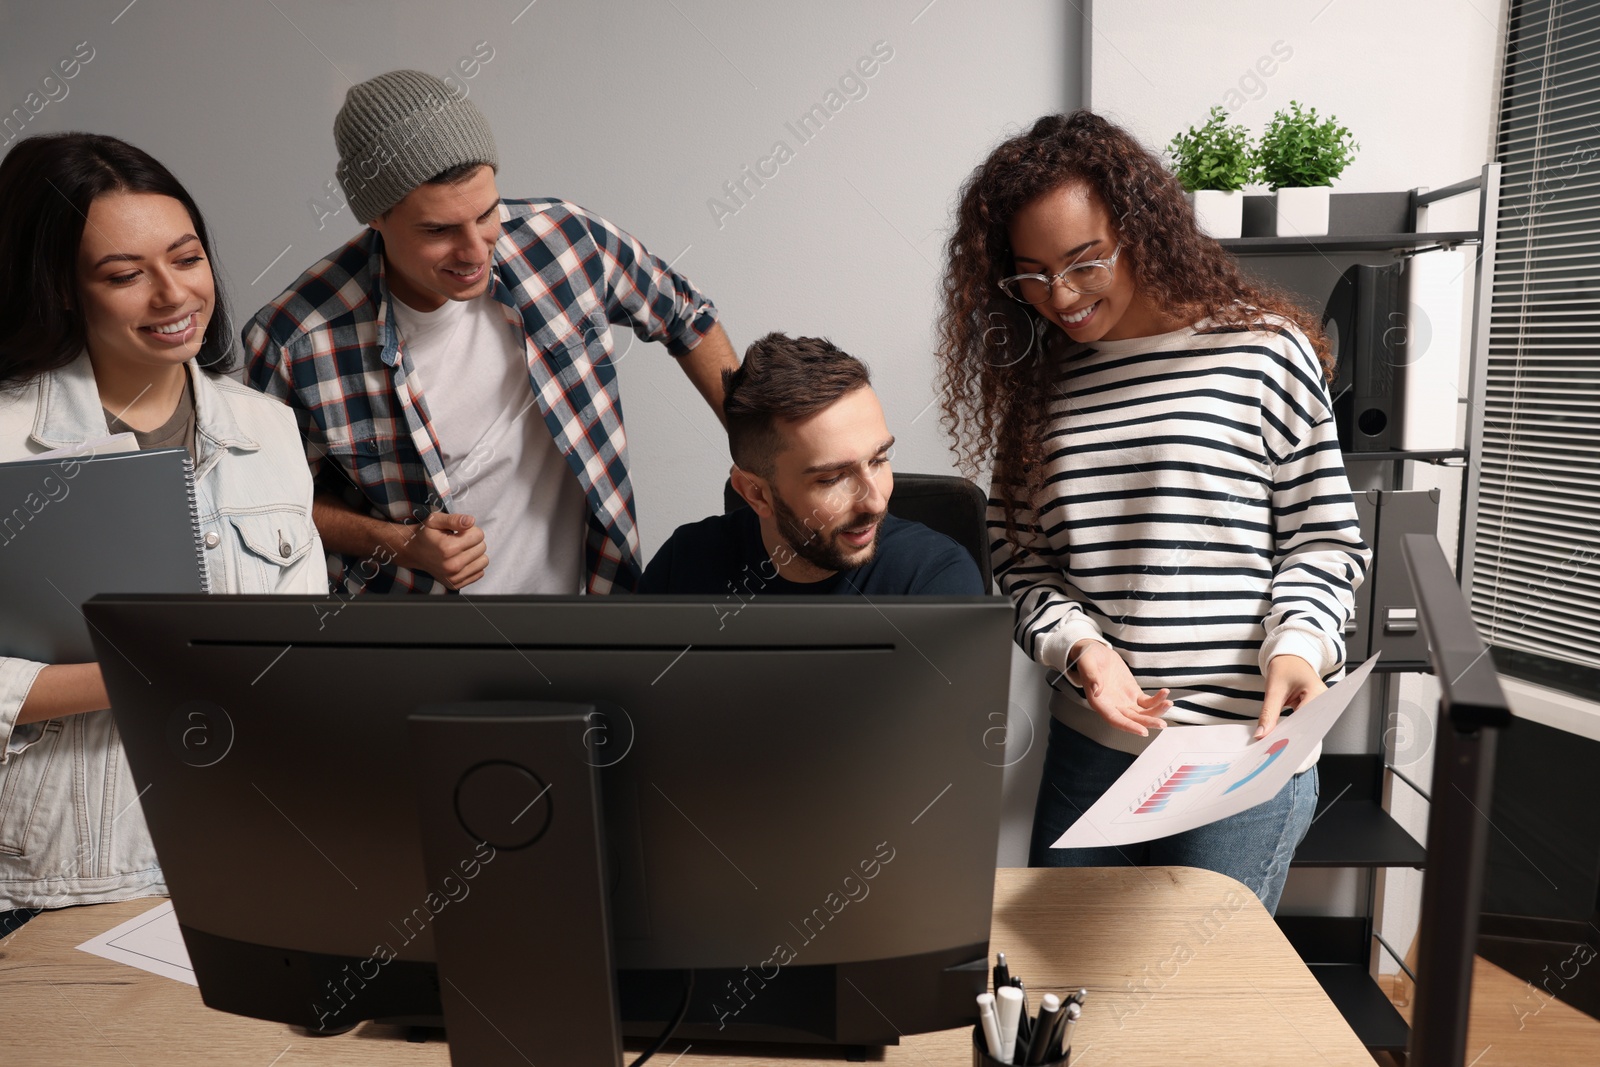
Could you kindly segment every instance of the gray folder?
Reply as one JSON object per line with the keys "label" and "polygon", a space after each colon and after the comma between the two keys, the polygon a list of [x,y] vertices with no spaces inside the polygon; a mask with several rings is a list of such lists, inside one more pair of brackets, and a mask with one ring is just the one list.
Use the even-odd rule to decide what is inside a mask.
{"label": "gray folder", "polygon": [[98,593],[193,593],[206,591],[203,550],[195,505],[193,469],[185,449],[162,449],[83,457],[31,460],[0,464],[0,654],[50,663],[90,662],[97,659],[80,605]]}

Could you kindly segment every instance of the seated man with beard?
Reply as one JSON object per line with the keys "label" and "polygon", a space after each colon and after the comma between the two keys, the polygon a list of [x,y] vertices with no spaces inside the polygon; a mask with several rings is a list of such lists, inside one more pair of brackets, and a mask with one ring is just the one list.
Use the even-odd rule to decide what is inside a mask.
{"label": "seated man with beard", "polygon": [[865,365],[825,340],[772,333],[751,344],[739,369],[723,373],[725,412],[733,461],[732,486],[750,506],[679,527],[646,568],[640,588],[641,593],[732,594],[742,601],[765,594],[983,595],[981,575],[971,556],[953,540],[922,525],[886,513],[893,486],[890,455],[894,443]]}

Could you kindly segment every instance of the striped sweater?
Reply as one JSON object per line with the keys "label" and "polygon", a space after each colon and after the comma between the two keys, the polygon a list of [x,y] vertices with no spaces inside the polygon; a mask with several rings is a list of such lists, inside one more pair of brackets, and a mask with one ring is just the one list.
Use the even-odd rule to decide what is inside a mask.
{"label": "striped sweater", "polygon": [[1106,745],[1137,753],[1148,741],[1112,728],[1087,706],[1082,690],[1061,675],[1068,652],[1080,639],[1101,640],[1121,655],[1146,691],[1169,687],[1174,705],[1165,716],[1172,723],[1218,723],[1257,719],[1264,693],[1263,667],[1274,654],[1298,654],[1328,679],[1340,674],[1344,663],[1343,630],[1371,557],[1358,526],[1321,368],[1306,337],[1287,320],[1265,315],[1255,328],[1199,333],[1195,328],[1149,337],[1071,346],[1058,357],[1061,369],[1044,432],[1044,490],[1037,500],[1016,502],[1017,546],[1007,536],[1001,478],[992,486],[988,520],[996,579],[1017,609],[1016,640],[1026,654],[1049,669],[1055,717]]}

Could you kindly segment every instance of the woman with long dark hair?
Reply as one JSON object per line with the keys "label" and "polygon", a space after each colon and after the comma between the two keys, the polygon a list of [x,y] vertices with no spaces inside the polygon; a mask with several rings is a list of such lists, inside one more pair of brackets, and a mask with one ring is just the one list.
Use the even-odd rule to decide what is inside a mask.
{"label": "woman with long dark hair", "polygon": [[[294,419],[289,409],[217,373],[227,365],[232,339],[204,220],[191,196],[166,168],[143,151],[112,137],[76,133],[25,138],[0,161],[0,463],[90,445],[116,433],[131,434],[138,448],[185,447],[195,468],[196,508],[212,592],[327,592],[323,555],[311,517],[311,480]],[[0,654],[0,935],[39,908],[119,900],[166,891],[127,768],[98,664],[45,664]],[[6,612],[27,610],[8,601]]]}
{"label": "woman with long dark hair", "polygon": [[1176,180],[1127,132],[1089,111],[1046,117],[996,148],[964,185],[944,279],[940,339],[944,419],[969,473],[992,470],[990,518],[996,578],[1016,607],[1018,645],[1050,672],[1052,722],[1030,847],[1033,865],[1174,864],[1217,869],[1244,882],[1274,911],[1294,850],[1310,824],[1318,792],[1313,758],[1272,802],[1205,827],[1133,847],[1056,850],[1049,847],[1131,764],[1155,730],[1192,724],[1253,722],[1259,737],[1344,670],[1343,628],[1369,561],[1343,469],[1326,384],[1329,350],[1317,323],[1293,302],[1246,280],[1229,254],[1198,230]]}

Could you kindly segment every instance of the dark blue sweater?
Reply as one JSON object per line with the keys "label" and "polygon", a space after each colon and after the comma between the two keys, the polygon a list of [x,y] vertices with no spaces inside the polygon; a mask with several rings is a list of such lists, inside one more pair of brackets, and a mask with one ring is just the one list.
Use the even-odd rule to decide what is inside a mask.
{"label": "dark blue sweater", "polygon": [[736,594],[742,597],[759,594],[984,595],[980,573],[971,556],[952,539],[921,524],[886,515],[879,533],[878,549],[873,559],[863,566],[814,583],[794,583],[779,575],[762,542],[758,517],[749,507],[680,526],[649,562],[638,590],[644,594]]}

